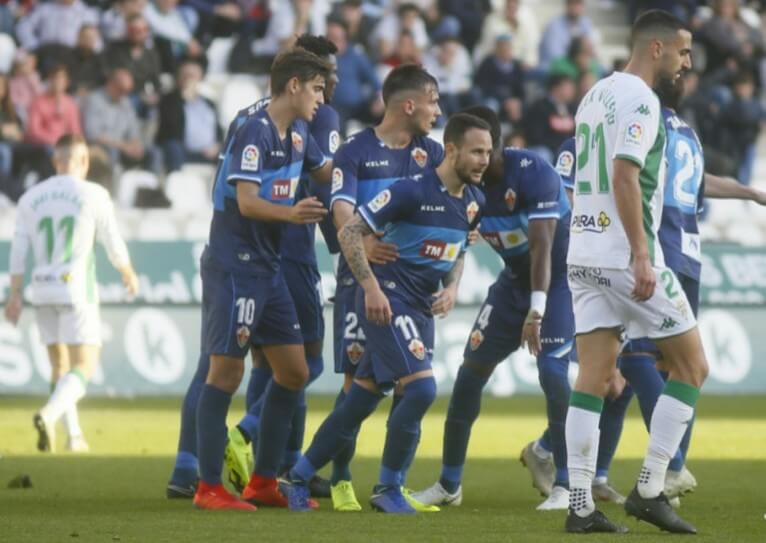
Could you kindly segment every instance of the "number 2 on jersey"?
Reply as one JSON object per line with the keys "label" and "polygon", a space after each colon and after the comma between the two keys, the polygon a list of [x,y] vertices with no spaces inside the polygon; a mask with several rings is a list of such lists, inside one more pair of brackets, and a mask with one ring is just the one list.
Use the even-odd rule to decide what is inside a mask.
{"label": "number 2 on jersey", "polygon": [[[62,263],[66,263],[70,261],[72,254],[72,250],[75,219],[73,216],[66,216],[59,219],[57,230],[64,232],[64,245],[62,257]],[[38,231],[42,231],[46,238],[46,250],[49,263],[52,262],[56,239],[56,234],[52,217],[43,217],[38,224]]]}
{"label": "number 2 on jersey", "polygon": [[[577,168],[578,172],[585,168],[590,158],[590,150],[597,147],[598,161],[598,193],[605,194],[609,192],[609,182],[607,168],[605,145],[605,139],[603,123],[599,123],[596,128],[595,132],[591,133],[591,129],[589,125],[582,123],[577,127],[576,136],[576,146],[580,151],[577,157]],[[592,194],[593,190],[591,181],[577,178],[577,194]]]}

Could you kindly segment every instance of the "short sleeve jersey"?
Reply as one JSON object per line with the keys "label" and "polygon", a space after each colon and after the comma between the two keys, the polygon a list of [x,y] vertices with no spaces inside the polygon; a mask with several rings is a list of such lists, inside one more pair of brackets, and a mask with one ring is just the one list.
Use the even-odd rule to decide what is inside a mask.
{"label": "short sleeve jersey", "polygon": [[253,183],[259,186],[259,197],[276,205],[292,206],[304,164],[310,169],[321,167],[325,161],[324,156],[308,130],[308,123],[297,119],[288,130],[282,140],[266,109],[258,110],[252,106],[239,113],[229,130],[218,165],[213,191],[214,213],[210,232],[209,253],[218,265],[229,271],[266,276],[274,275],[279,269],[279,252],[284,223],[259,221],[241,215],[237,201],[236,183]]}
{"label": "short sleeve jersey", "polygon": [[441,282],[467,247],[467,233],[478,224],[484,204],[484,198],[479,188],[465,185],[462,197],[451,196],[434,170],[429,170],[418,180],[410,178],[397,181],[358,208],[358,212],[372,230],[384,232],[383,241],[398,246],[399,259],[385,265],[373,265],[372,269],[387,294],[397,297],[416,309],[429,313],[433,295],[438,289]]}
{"label": "short sleeve jersey", "polygon": [[644,230],[652,263],[659,267],[664,261],[657,233],[661,219],[664,176],[664,158],[666,135],[658,98],[642,79],[631,74],[617,72],[598,82],[583,98],[576,114],[576,166],[574,200],[568,259],[569,264],[619,269],[627,268],[631,258],[630,246],[618,214],[613,191],[613,160],[617,158],[633,162],[641,168],[639,177],[641,200],[635,204],[641,206]]}
{"label": "short sleeve jersey", "polygon": [[541,219],[559,219],[553,246],[552,263],[555,270],[564,271],[566,264],[566,253],[568,241],[568,226],[570,206],[560,177],[550,164],[535,153],[519,149],[508,148],[503,151],[504,174],[501,182],[487,185],[483,188],[487,203],[479,228],[482,236],[505,262],[504,273],[528,286],[530,274],[528,231],[530,221]]}
{"label": "short sleeve jersey", "polygon": [[697,218],[702,206],[704,187],[704,164],[702,146],[694,130],[668,108],[663,108],[662,113],[667,135],[667,145],[666,154],[667,170],[663,212],[659,234],[666,265],[679,274],[698,280],[701,274],[701,250]]}
{"label": "short sleeve jersey", "polygon": [[[400,149],[393,149],[389,147],[378,138],[373,128],[368,128],[349,138],[340,148],[335,156],[330,206],[341,199],[355,206],[361,207],[382,191],[401,178],[413,177],[417,178],[426,171],[437,167],[442,161],[444,154],[442,146],[434,140],[426,136],[415,136],[407,147]],[[347,285],[354,284],[354,278],[341,254],[338,270],[338,283]]]}

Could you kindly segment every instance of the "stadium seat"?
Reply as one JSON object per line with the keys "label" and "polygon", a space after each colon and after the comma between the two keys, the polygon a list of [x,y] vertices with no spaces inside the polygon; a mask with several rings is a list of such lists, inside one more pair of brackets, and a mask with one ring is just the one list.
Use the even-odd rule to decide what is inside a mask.
{"label": "stadium seat", "polygon": [[731,225],[737,218],[743,216],[745,213],[744,203],[737,200],[707,200],[706,205],[709,205],[709,212],[706,221],[720,229],[724,229]]}
{"label": "stadium seat", "polygon": [[144,241],[173,241],[179,239],[179,233],[175,215],[167,209],[140,210],[141,218],[136,227],[136,239]]}
{"label": "stadium seat", "polygon": [[173,210],[191,212],[209,206],[210,199],[208,193],[206,179],[198,174],[193,170],[189,170],[185,167],[183,170],[171,173],[166,180],[166,187],[165,191]]}
{"label": "stadium seat", "polygon": [[0,240],[11,240],[13,237],[15,227],[16,209],[13,207],[2,208],[0,212]]}
{"label": "stadium seat", "polygon": [[725,235],[726,241],[737,243],[747,246],[762,246],[765,240],[763,231],[756,225],[755,225],[750,217],[743,215],[726,228]]}
{"label": "stadium seat", "polygon": [[235,38],[231,37],[220,37],[212,40],[206,52],[207,54],[208,65],[207,70],[208,74],[224,74],[228,72],[227,68],[229,56],[235,42]]}
{"label": "stadium seat", "polygon": [[6,74],[10,73],[13,63],[16,51],[16,45],[12,37],[4,33],[0,33],[0,73]]}
{"label": "stadium seat", "polygon": [[136,194],[139,188],[148,188],[157,189],[160,185],[159,179],[153,173],[142,170],[127,170],[120,177],[116,191],[117,195],[116,202],[123,207],[132,207],[135,203]]}
{"label": "stadium seat", "polygon": [[181,232],[184,239],[192,241],[207,241],[209,234],[210,224],[212,217],[212,208],[210,208],[185,217],[187,218]]}
{"label": "stadium seat", "polygon": [[250,105],[262,97],[263,93],[254,77],[246,75],[238,74],[230,77],[220,97],[217,105],[220,122],[225,126],[233,119],[238,111]]}

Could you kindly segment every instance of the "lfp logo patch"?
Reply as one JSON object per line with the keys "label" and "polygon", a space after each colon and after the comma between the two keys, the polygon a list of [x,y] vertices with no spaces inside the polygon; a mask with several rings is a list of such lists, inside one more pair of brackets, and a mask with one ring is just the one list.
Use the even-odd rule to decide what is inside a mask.
{"label": "lfp logo patch", "polygon": [[559,156],[556,165],[556,170],[561,176],[566,177],[571,177],[572,171],[574,164],[574,157],[572,152],[568,151],[563,151]]}
{"label": "lfp logo patch", "polygon": [[387,189],[385,189],[376,196],[373,200],[369,202],[368,206],[371,211],[377,212],[381,209],[388,204],[391,198],[391,192]]}
{"label": "lfp logo patch", "polygon": [[241,163],[241,169],[249,171],[257,171],[259,168],[259,151],[256,145],[247,145],[244,149],[242,154]]}
{"label": "lfp logo patch", "polygon": [[625,143],[632,145],[640,145],[642,141],[644,133],[644,129],[641,123],[637,122],[632,122],[634,123],[629,124],[626,130],[625,137]]}

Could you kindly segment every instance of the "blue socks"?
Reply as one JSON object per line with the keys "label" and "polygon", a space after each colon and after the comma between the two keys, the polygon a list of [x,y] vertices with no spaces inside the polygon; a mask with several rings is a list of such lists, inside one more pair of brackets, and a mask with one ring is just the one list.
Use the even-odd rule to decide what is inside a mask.
{"label": "blue socks", "polygon": [[420,433],[420,422],[435,399],[436,393],[436,383],[434,377],[427,377],[410,382],[405,386],[402,398],[393,409],[389,418],[380,474],[380,483],[387,486],[400,486],[403,482],[403,470],[411,462],[418,444]]}
{"label": "blue socks", "polygon": [[305,390],[301,390],[299,397],[298,404],[295,409],[292,419],[286,447],[279,470],[280,474],[289,471],[295,464],[300,457],[303,445],[307,407],[305,396]]}
{"label": "blue socks", "polygon": [[261,416],[254,473],[264,478],[275,478],[283,456],[291,426],[291,421],[300,398],[302,391],[294,391],[284,387],[272,379],[269,383],[264,394]]}
{"label": "blue socks", "polygon": [[443,464],[440,482],[449,493],[455,493],[460,485],[472,425],[478,416],[480,411],[482,391],[488,379],[480,376],[466,366],[460,366],[454,386],[445,423],[443,449]]}
{"label": "blue socks", "polygon": [[201,353],[197,368],[188,388],[182,405],[181,414],[180,434],[175,465],[170,481],[176,485],[185,486],[194,483],[198,478],[197,443],[197,407],[199,398],[209,370],[209,355]]}
{"label": "blue socks", "polygon": [[220,484],[225,444],[227,439],[226,418],[231,401],[232,395],[209,384],[205,384],[199,397],[197,413],[197,423],[198,451],[201,479],[206,483],[211,485]]}
{"label": "blue socks", "polygon": [[[330,481],[332,485],[336,485],[340,481],[351,481],[352,477],[350,470],[350,464],[355,452],[356,440],[359,428],[356,428],[351,441],[338,452],[333,458],[332,472]],[[344,400],[346,395],[342,387],[336,399],[335,406],[336,410]]]}
{"label": "blue socks", "polygon": [[608,473],[610,465],[616,451],[622,432],[625,413],[633,395],[633,391],[630,386],[626,386],[621,396],[614,400],[604,398],[604,404],[599,424],[600,436],[596,467],[596,477],[608,477]]}
{"label": "blue socks", "polygon": [[547,442],[542,446],[552,452],[556,469],[556,477],[554,485],[568,488],[567,456],[565,434],[565,425],[568,409],[571,390],[568,379],[568,370],[569,362],[568,358],[558,358],[540,355],[537,360],[539,382],[545,395],[548,425],[543,442]]}
{"label": "blue socks", "polygon": [[[265,391],[268,384],[272,376],[272,370],[267,366],[265,367],[252,367],[250,377],[246,391],[246,408],[249,413],[251,409],[261,397]],[[260,409],[259,409],[256,414],[260,414]]]}

